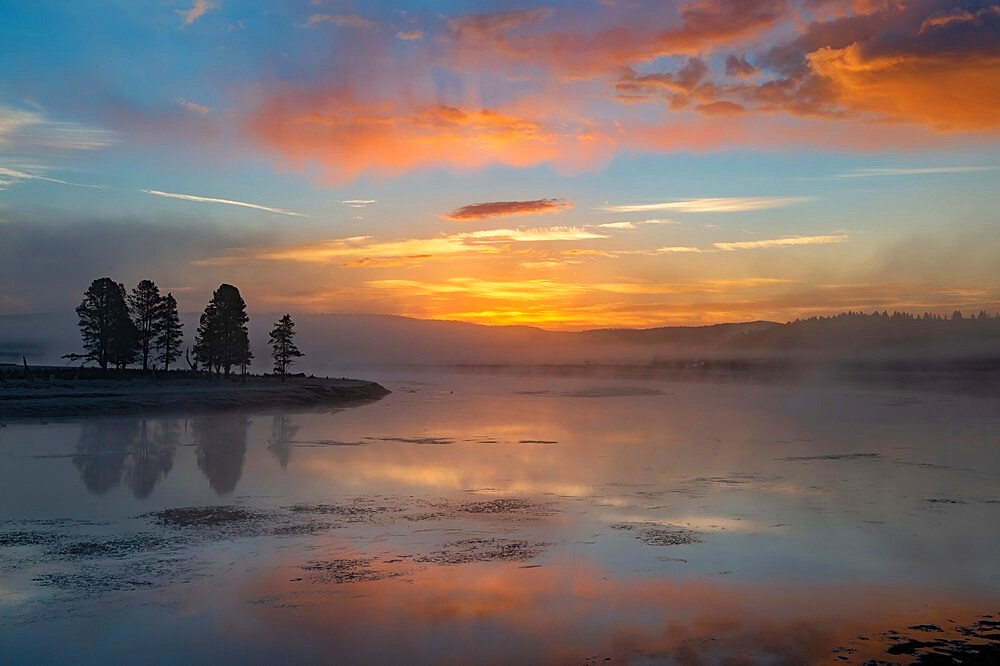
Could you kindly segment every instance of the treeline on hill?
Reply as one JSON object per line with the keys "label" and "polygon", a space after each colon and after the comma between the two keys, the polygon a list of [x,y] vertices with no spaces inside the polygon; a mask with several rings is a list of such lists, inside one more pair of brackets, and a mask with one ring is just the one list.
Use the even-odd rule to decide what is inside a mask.
{"label": "treeline on hill", "polygon": [[[140,281],[131,292],[126,292],[124,285],[104,276],[93,281],[84,294],[82,302],[76,309],[85,353],[66,354],[62,358],[96,363],[103,371],[110,367],[124,369],[130,365],[140,365],[143,371],[160,368],[168,372],[171,364],[179,360],[183,334],[176,301],[170,292],[162,297],[156,284],[149,279]],[[200,369],[211,374],[227,376],[236,368],[245,376],[254,357],[250,347],[246,304],[235,286],[223,283],[215,291],[200,317],[193,347],[184,353],[191,371]],[[284,376],[295,359],[303,356],[294,343],[294,323],[287,313],[276,323],[270,335],[275,374]]]}
{"label": "treeline on hill", "polygon": [[1000,356],[1000,316],[982,311],[968,317],[958,310],[949,316],[930,314],[916,315],[904,312],[875,311],[869,314],[852,311],[830,316],[819,316],[782,323],[764,321],[684,327],[665,327],[645,329],[603,329],[563,334],[568,344],[577,336],[589,344],[608,346],[620,344],[669,347],[689,353],[738,353],[744,351],[773,353],[833,350],[855,351],[903,348],[945,351],[965,346],[970,351],[982,352],[994,348]]}
{"label": "treeline on hill", "polygon": [[984,311],[968,316],[956,310],[951,316],[944,316],[927,313],[916,315],[904,312],[848,312],[832,316],[800,319],[781,326],[766,328],[747,334],[740,345],[745,348],[774,350],[815,349],[866,349],[919,348],[928,350],[981,352],[994,349],[1000,354],[1000,315],[991,315]]}

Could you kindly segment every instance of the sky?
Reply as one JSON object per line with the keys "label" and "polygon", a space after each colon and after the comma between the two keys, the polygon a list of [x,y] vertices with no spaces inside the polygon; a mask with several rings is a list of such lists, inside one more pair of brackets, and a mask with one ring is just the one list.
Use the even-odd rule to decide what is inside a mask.
{"label": "sky", "polygon": [[961,0],[705,0],[701,1],[589,0],[554,2],[127,0],[0,2],[0,313],[70,311],[92,279],[107,275],[130,286],[147,277],[175,295],[183,311],[199,311],[221,281],[238,285],[252,312],[360,312],[561,329],[692,325],[764,319],[781,321],[848,310],[1000,312],[1000,2]]}

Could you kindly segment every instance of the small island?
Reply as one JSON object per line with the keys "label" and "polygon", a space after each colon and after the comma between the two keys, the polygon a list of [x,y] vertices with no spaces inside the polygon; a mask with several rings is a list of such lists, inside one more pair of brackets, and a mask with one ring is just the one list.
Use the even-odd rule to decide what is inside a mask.
{"label": "small island", "polygon": [[294,322],[287,313],[276,322],[269,336],[273,374],[254,374],[248,371],[254,357],[249,345],[246,305],[235,286],[221,284],[201,316],[193,347],[184,351],[188,369],[170,368],[179,359],[183,334],[172,294],[162,295],[151,280],[142,280],[131,293],[110,278],[94,279],[77,310],[84,353],[69,353],[63,356],[78,367],[31,366],[25,357],[21,365],[0,364],[0,422],[16,419],[41,419],[101,415],[145,413],[196,413],[259,408],[300,409],[357,404],[385,397],[389,391],[373,381],[325,378],[288,373],[291,365],[304,355],[295,344]]}
{"label": "small island", "polygon": [[112,377],[101,377],[86,373],[46,367],[32,370],[31,381],[24,379],[20,366],[7,365],[0,368],[0,422],[16,419],[38,419],[98,415],[149,413],[198,413],[251,408],[276,408],[289,409],[358,404],[384,397],[389,391],[374,381],[291,376],[284,381],[272,376],[249,375],[228,380],[210,377],[190,375],[186,372],[161,373],[154,378],[133,371]]}

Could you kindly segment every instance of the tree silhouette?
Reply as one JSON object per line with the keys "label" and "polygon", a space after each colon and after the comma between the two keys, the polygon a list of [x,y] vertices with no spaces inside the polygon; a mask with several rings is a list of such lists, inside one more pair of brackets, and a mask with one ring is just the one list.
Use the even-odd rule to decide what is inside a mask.
{"label": "tree silhouette", "polygon": [[219,357],[217,327],[216,321],[217,317],[215,310],[218,308],[212,300],[200,316],[195,338],[193,349],[196,362],[201,364],[210,373],[218,370],[215,362]]}
{"label": "tree silhouette", "polygon": [[129,315],[124,286],[107,277],[103,277],[93,281],[85,292],[82,302],[76,309],[85,353],[82,358],[94,361],[103,369],[107,369],[109,364],[122,368],[134,360],[136,351],[137,333],[134,325]]}
{"label": "tree silhouette", "polygon": [[244,372],[253,357],[249,347],[249,338],[246,324],[249,319],[246,313],[246,305],[237,288],[225,283],[213,292],[213,296],[200,318],[194,349],[197,360],[211,372],[222,373],[228,377],[233,366],[242,368]]}
{"label": "tree silhouette", "polygon": [[163,369],[167,372],[171,363],[180,358],[180,347],[183,340],[183,331],[178,312],[177,302],[169,291],[160,301],[156,319],[154,344],[157,353],[156,360],[163,364]]}
{"label": "tree silhouette", "polygon": [[138,283],[129,295],[128,300],[133,321],[136,327],[139,350],[144,371],[149,369],[149,362],[155,339],[157,322],[159,317],[161,299],[158,288],[152,280],[144,279]]}
{"label": "tree silhouette", "polygon": [[[115,332],[112,338],[110,349],[110,359],[118,369],[122,370],[137,360],[139,347],[138,342],[138,332],[126,308],[121,317],[116,318]],[[121,292],[123,302],[125,294],[123,286]]]}
{"label": "tree silhouette", "polygon": [[289,314],[284,314],[276,324],[270,333],[269,341],[272,348],[272,357],[274,361],[274,373],[280,375],[283,382],[287,373],[287,368],[293,363],[295,358],[299,358],[305,356],[294,343],[294,323]]}
{"label": "tree silhouette", "polygon": [[241,374],[245,377],[254,356],[250,348],[248,332],[245,326],[236,334],[235,339],[233,362],[234,366],[240,366]]}

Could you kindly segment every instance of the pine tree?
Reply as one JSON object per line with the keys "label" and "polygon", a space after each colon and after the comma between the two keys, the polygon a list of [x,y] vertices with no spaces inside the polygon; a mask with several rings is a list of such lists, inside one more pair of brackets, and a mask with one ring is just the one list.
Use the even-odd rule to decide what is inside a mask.
{"label": "pine tree", "polygon": [[287,373],[287,368],[293,363],[295,358],[304,357],[303,353],[299,351],[294,342],[294,323],[289,314],[284,314],[274,327],[270,333],[269,341],[272,347],[272,357],[274,361],[274,373],[280,375],[283,382]]}
{"label": "pine tree", "polygon": [[123,284],[119,283],[117,287],[118,294],[113,301],[113,323],[111,344],[109,348],[109,359],[120,371],[137,360],[139,352],[139,332],[132,319],[127,300],[127,293]]}
{"label": "pine tree", "polygon": [[154,345],[157,353],[156,360],[163,364],[164,371],[168,370],[171,363],[180,358],[180,347],[183,340],[183,329],[179,319],[177,304],[172,294],[168,292],[166,296],[161,299],[156,317]]}
{"label": "pine tree", "polygon": [[156,333],[156,327],[160,309],[161,301],[158,287],[150,280],[146,279],[139,282],[129,295],[128,301],[131,311],[131,316],[136,328],[139,350],[144,371],[149,370],[149,363]]}
{"label": "pine tree", "polygon": [[237,288],[228,284],[222,284],[213,294],[212,299],[201,316],[197,332],[194,351],[198,361],[209,370],[229,376],[231,370],[234,366],[239,367],[245,371],[253,357],[249,347],[249,339],[246,325],[249,319],[246,313],[246,305]]}
{"label": "pine tree", "polygon": [[105,277],[93,281],[85,292],[83,300],[76,309],[85,353],[84,358],[94,361],[103,369],[107,369],[109,364],[122,368],[134,360],[137,338],[135,327],[130,318],[123,285]]}
{"label": "pine tree", "polygon": [[208,304],[200,316],[193,349],[196,363],[201,364],[210,374],[214,368],[214,362],[218,357],[218,343],[216,331],[218,327],[216,321],[216,306],[214,301]]}
{"label": "pine tree", "polygon": [[237,334],[235,340],[233,362],[234,366],[239,366],[242,375],[245,376],[254,357],[249,344],[248,330],[244,326]]}

